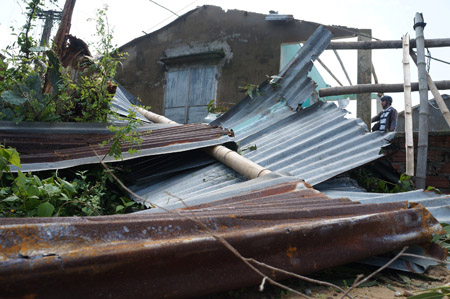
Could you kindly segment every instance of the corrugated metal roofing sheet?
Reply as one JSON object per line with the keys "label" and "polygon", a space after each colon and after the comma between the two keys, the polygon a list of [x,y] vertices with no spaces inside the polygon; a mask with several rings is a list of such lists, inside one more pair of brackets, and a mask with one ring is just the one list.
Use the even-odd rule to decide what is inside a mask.
{"label": "corrugated metal roofing sheet", "polygon": [[[109,148],[98,146],[102,141],[110,138],[114,135],[102,124],[52,123],[33,123],[33,127],[26,123],[19,123],[5,122],[0,131],[0,140],[7,146],[15,147],[21,155],[22,171],[34,171],[65,168],[80,165],[98,163],[99,161],[93,150],[101,156],[106,154]],[[185,151],[231,142],[230,131],[204,124],[172,125],[148,124],[140,127],[140,135],[143,140],[138,153],[131,155],[127,153],[128,145],[123,145],[123,159],[126,160],[141,157]],[[114,158],[108,157],[103,161],[114,162]],[[14,166],[11,170],[18,170]]]}
{"label": "corrugated metal roofing sheet", "polygon": [[[63,293],[65,298],[100,297],[130,298],[153,297],[192,297],[257,284],[262,280],[197,223],[175,214],[165,212],[153,214],[135,214],[119,216],[11,219],[0,219],[0,289],[5,297],[29,296],[59,299]],[[303,181],[287,180],[282,182],[273,178],[257,178],[259,185],[253,183],[250,189],[216,194],[220,200],[193,207],[191,211],[179,210],[180,215],[190,215],[192,211],[209,228],[232,244],[242,255],[286,270],[305,274],[390,251],[408,245],[432,240],[432,233],[441,231],[441,227],[421,205],[409,205],[405,202],[363,205],[344,199],[331,200],[319,192],[307,186]],[[276,279],[284,278],[281,274],[263,270],[268,275]]]}
{"label": "corrugated metal roofing sheet", "polygon": [[[293,114],[262,130],[238,142],[241,148],[256,147],[256,150],[246,150],[241,154],[247,158],[270,170],[289,174],[304,180],[312,185],[322,182],[334,176],[362,165],[381,157],[380,148],[388,144],[388,138],[394,135],[382,135],[377,132],[368,134],[364,125],[359,119],[345,119],[345,112],[337,108],[334,104],[321,102],[311,107]],[[159,204],[164,204],[166,197],[164,190],[185,198],[192,198],[214,190],[240,182],[246,179],[220,163],[216,163],[200,170],[180,174],[161,181],[154,181],[152,185],[139,185],[133,186],[133,190],[143,197],[148,197]],[[234,139],[239,139],[239,134]]]}
{"label": "corrugated metal roofing sheet", "polygon": [[[325,28],[319,27],[298,52],[290,63],[282,70],[276,88],[267,82],[261,85],[259,96],[255,94],[253,98],[247,97],[211,124],[231,129],[236,133],[234,139],[240,146],[243,156],[273,171],[288,173],[313,185],[324,181],[336,175],[365,164],[381,157],[380,151],[382,147],[387,145],[394,134],[368,133],[365,123],[358,119],[346,119],[346,111],[338,109],[335,104],[320,102],[304,110],[295,111],[298,106],[309,98],[314,89],[314,84],[307,75],[312,66],[312,62],[328,45],[331,35]],[[150,185],[135,184],[132,189],[141,196],[150,198],[160,205],[164,205],[167,191],[185,198],[194,198],[209,192],[244,181],[244,178],[219,162],[202,169],[178,174],[163,180],[156,180]]]}
{"label": "corrugated metal roofing sheet", "polygon": [[112,110],[116,111],[120,115],[124,117],[128,116],[129,112],[135,112],[137,118],[146,123],[150,123],[150,121],[140,114],[133,105],[140,105],[139,101],[119,84],[116,81],[117,87],[116,92],[112,101]]}
{"label": "corrugated metal roofing sheet", "polygon": [[366,192],[363,190],[350,186],[340,185],[334,185],[330,184],[317,187],[319,190],[331,198],[341,198],[345,197],[355,202],[368,203],[381,203],[406,201],[421,204],[429,210],[436,219],[440,222],[450,223],[450,195],[446,194],[438,194],[432,191],[416,190],[408,192],[396,193],[376,193]]}

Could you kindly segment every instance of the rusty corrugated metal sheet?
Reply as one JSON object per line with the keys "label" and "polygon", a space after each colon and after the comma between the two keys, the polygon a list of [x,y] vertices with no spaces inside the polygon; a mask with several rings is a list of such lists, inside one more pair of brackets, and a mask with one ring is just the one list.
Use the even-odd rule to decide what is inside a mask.
{"label": "rusty corrugated metal sheet", "polygon": [[[257,284],[262,280],[222,245],[202,229],[199,224],[175,214],[165,212],[152,214],[134,214],[119,216],[54,218],[0,219],[0,288],[4,297],[29,296],[35,298],[78,298],[89,297],[140,298],[180,298],[196,296]],[[407,245],[431,241],[432,233],[441,232],[440,224],[419,204],[409,204],[405,202],[377,204],[359,204],[346,199],[331,199],[311,188],[302,181],[291,181],[236,194],[211,203],[190,207],[196,216],[211,229],[232,244],[244,257],[252,258],[283,269],[305,274],[397,249]],[[278,280],[284,277],[266,270],[265,272]],[[180,214],[190,215],[190,211],[178,210]]]}
{"label": "rusty corrugated metal sheet", "polygon": [[[23,126],[4,128],[0,129],[0,141],[7,146],[15,147],[21,155],[22,171],[31,171],[55,169],[99,162],[93,150],[100,155],[105,155],[109,149],[109,146],[102,147],[98,144],[114,135],[107,129],[93,131],[80,129],[73,132],[62,132],[60,128],[55,129],[53,124],[46,125],[42,124],[40,132],[33,127],[27,128]],[[190,125],[169,126],[147,125],[142,128],[140,134],[143,140],[138,153],[130,156],[125,153],[130,146],[123,145],[124,159],[189,150],[220,144],[227,142],[232,135],[232,131],[204,124],[188,124]],[[106,158],[109,163],[113,160]]]}

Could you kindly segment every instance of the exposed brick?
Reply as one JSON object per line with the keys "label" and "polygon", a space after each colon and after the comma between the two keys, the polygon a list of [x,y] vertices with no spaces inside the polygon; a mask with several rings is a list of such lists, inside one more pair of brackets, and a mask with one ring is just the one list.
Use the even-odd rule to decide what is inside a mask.
{"label": "exposed brick", "polygon": [[450,141],[441,141],[429,140],[429,142],[428,144],[430,148],[437,148],[445,150],[450,148]]}
{"label": "exposed brick", "polygon": [[426,183],[427,186],[432,186],[438,188],[450,188],[450,182],[449,178],[442,176],[427,176]]}
{"label": "exposed brick", "polygon": [[428,161],[439,162],[443,162],[445,159],[445,153],[441,151],[437,150],[428,150],[427,155],[427,159]]}
{"label": "exposed brick", "polygon": [[450,162],[447,162],[443,164],[438,168],[437,169],[437,173],[442,174],[449,174],[450,176]]}

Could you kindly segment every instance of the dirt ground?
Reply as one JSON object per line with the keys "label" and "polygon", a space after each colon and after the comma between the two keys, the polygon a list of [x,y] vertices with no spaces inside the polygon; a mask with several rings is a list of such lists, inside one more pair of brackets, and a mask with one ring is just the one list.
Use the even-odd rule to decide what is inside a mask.
{"label": "dirt ground", "polygon": [[[423,275],[418,275],[397,271],[387,270],[378,275],[365,286],[354,289],[349,293],[352,298],[372,299],[399,298],[407,298],[414,294],[418,294],[425,290],[445,285],[450,286],[450,271],[444,267],[436,266],[431,268]],[[311,287],[310,297],[317,298],[340,298],[342,294],[328,288],[320,287]],[[292,299],[301,297],[297,295],[289,295],[283,298],[288,298]]]}
{"label": "dirt ground", "polygon": [[[424,275],[386,269],[376,275],[362,286],[352,290],[349,295],[353,298],[366,299],[406,298],[414,294],[418,294],[425,290],[443,286],[450,286],[450,272],[447,268],[440,266],[431,266]],[[344,289],[346,289],[353,284],[355,277],[360,274],[367,276],[377,269],[369,266],[357,264],[351,264],[320,272],[310,276],[311,278],[332,283]],[[258,287],[254,287],[231,291],[204,297],[204,298],[219,299],[225,298],[272,299],[278,298],[283,299],[290,299],[305,298],[266,283],[265,287],[263,292],[259,292]],[[330,299],[341,298],[342,293],[326,286],[319,286],[303,282],[296,279],[290,279],[279,282],[306,295],[312,298]]]}

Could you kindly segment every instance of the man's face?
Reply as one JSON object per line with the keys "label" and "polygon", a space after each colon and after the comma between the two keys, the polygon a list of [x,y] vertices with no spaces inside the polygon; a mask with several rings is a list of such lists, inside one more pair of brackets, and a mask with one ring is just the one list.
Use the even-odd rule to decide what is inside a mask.
{"label": "man's face", "polygon": [[382,108],[385,109],[389,107],[389,102],[385,100],[383,101],[381,101]]}

